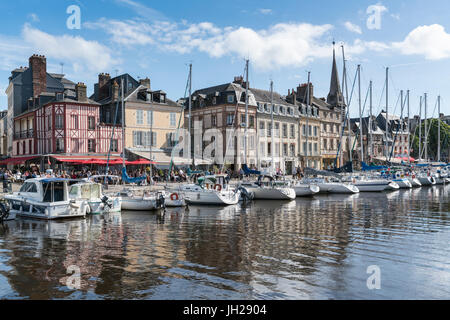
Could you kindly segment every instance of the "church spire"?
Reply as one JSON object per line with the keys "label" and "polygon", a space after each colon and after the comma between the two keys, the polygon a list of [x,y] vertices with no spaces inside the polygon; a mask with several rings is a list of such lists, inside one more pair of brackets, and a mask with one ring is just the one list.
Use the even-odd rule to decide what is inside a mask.
{"label": "church spire", "polygon": [[337,68],[335,52],[335,43],[333,40],[333,59],[332,70],[330,87],[330,91],[327,98],[327,102],[332,106],[342,106],[344,105],[344,101],[343,96],[340,85],[339,77]]}

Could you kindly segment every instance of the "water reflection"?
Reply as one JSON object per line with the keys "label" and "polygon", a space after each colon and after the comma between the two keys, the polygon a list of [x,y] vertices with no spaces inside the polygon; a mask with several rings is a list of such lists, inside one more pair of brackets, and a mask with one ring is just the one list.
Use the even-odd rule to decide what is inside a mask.
{"label": "water reflection", "polygon": [[[86,219],[60,222],[49,222],[19,219],[0,226],[0,298],[65,299],[121,299],[333,299],[450,298],[449,288],[450,224],[448,214],[450,210],[449,186],[404,190],[386,193],[364,193],[353,195],[321,195],[310,198],[300,198],[292,202],[260,201],[226,207],[192,206],[188,208],[169,208],[163,215],[135,212],[90,217]],[[370,265],[379,265],[383,274],[382,289],[376,292],[368,290],[366,269]],[[70,290],[66,284],[68,278],[67,267],[77,265],[81,271],[81,290]]]}

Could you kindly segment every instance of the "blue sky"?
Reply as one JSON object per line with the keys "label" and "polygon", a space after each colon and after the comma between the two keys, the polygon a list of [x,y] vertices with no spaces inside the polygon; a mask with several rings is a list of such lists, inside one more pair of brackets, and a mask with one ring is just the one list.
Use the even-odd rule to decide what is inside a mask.
{"label": "blue sky", "polygon": [[[273,78],[275,90],[283,94],[307,80],[307,71],[311,71],[316,96],[322,97],[328,94],[331,69],[332,41],[345,44],[348,61],[348,79],[351,86],[357,64],[362,64],[362,94],[364,99],[369,80],[374,80],[374,112],[379,112],[385,105],[382,95],[386,65],[390,67],[390,108],[400,115],[400,106],[396,103],[401,89],[411,90],[411,113],[417,114],[419,97],[426,91],[429,95],[429,115],[433,115],[437,95],[442,94],[442,113],[450,114],[450,69],[450,24],[448,17],[450,2],[442,0],[426,1],[421,0],[405,1],[305,1],[301,0],[257,1],[230,0],[226,1],[198,0],[187,1],[99,0],[58,0],[34,1],[17,0],[0,3],[2,15],[0,34],[0,106],[3,110],[7,104],[5,93],[10,72],[14,68],[27,65],[28,58],[32,53],[46,54],[49,72],[60,72],[62,61],[68,78],[76,82],[86,82],[91,93],[99,72],[108,72],[112,74],[126,72],[135,77],[150,77],[153,89],[163,89],[173,101],[184,96],[189,62],[193,63],[193,89],[225,83],[244,72],[244,58],[250,57],[250,86],[265,89]],[[72,4],[81,8],[81,29],[68,29],[65,24],[69,16],[65,11]],[[368,7],[380,10],[380,29],[368,29]],[[358,115],[357,97],[353,97],[352,116]],[[342,57],[339,50],[338,57],[340,73],[342,78]]]}

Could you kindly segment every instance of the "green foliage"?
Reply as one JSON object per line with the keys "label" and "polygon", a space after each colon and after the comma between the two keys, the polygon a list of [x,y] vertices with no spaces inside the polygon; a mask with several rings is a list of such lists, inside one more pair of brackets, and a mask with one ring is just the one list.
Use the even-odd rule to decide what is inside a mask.
{"label": "green foliage", "polygon": [[[427,124],[429,132],[428,137],[428,155],[432,160],[437,160],[438,138],[438,119],[431,119],[427,121]],[[441,122],[441,160],[446,160],[449,154],[450,142],[450,126],[443,122]],[[413,138],[412,149],[412,156],[419,159],[419,128],[417,128],[415,134]],[[422,151],[425,138],[425,121],[422,124]],[[424,153],[421,154],[424,156]]]}

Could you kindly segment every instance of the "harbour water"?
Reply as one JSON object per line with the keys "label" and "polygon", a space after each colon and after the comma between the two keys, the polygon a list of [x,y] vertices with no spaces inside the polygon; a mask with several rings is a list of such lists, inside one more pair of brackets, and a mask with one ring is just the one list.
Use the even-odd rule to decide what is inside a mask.
{"label": "harbour water", "polygon": [[[187,209],[168,209],[164,217],[153,214],[126,212],[71,221],[53,222],[19,219],[0,225],[0,299],[265,299],[450,299],[450,185],[382,193],[364,193],[348,196],[333,195],[302,199],[290,202],[260,201],[223,208],[192,206]],[[380,289],[370,290],[367,285],[368,266],[377,266],[380,271]],[[74,265],[80,269],[80,290],[66,287]]]}

